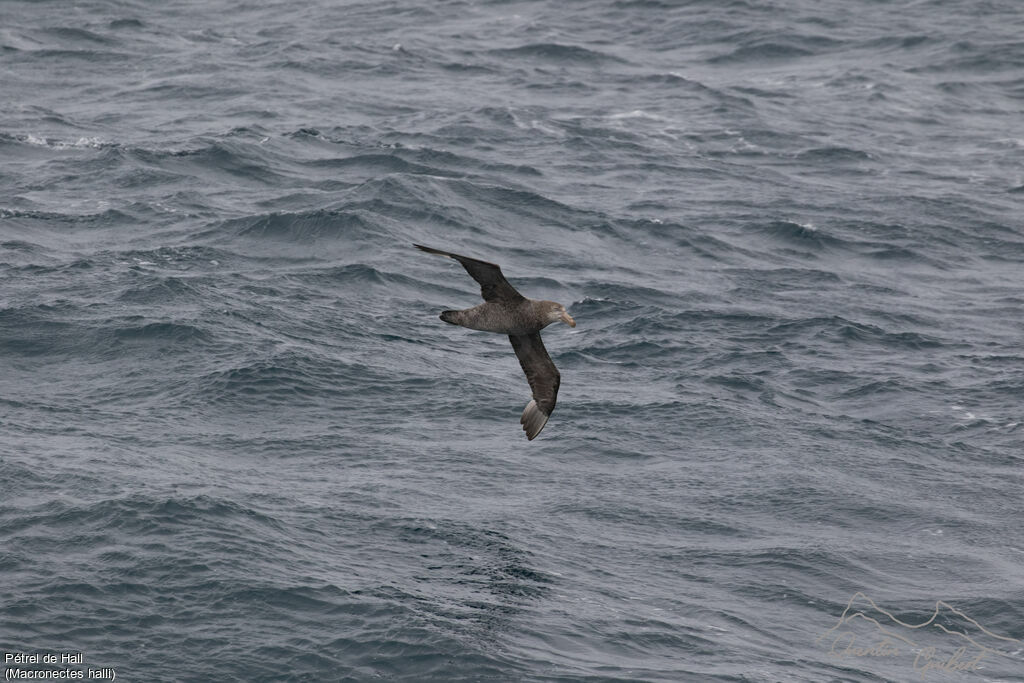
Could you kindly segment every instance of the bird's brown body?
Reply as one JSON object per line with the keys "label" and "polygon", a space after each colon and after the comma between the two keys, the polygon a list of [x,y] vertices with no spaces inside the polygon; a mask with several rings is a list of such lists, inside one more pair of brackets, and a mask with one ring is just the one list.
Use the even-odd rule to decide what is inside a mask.
{"label": "bird's brown body", "polygon": [[532,334],[538,332],[552,322],[544,317],[546,311],[550,309],[555,302],[524,299],[516,304],[502,304],[487,302],[468,309],[456,311],[446,311],[441,314],[441,320],[475,330],[506,334]]}

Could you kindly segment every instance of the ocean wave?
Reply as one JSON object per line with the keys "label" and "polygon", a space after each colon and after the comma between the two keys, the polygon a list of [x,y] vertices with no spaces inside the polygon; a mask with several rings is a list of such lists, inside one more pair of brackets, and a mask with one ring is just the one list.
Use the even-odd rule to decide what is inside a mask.
{"label": "ocean wave", "polygon": [[814,317],[791,320],[774,325],[763,332],[771,338],[804,339],[811,337],[834,343],[855,345],[862,344],[894,348],[917,349],[939,348],[946,347],[947,343],[936,337],[912,331],[900,332],[892,332],[871,324],[855,322],[839,316]]}
{"label": "ocean wave", "polygon": [[770,61],[790,60],[808,57],[816,53],[815,51],[787,43],[764,42],[759,44],[741,46],[726,54],[708,58],[708,62],[714,64],[729,64]]}
{"label": "ocean wave", "polygon": [[809,149],[799,152],[796,156],[798,159],[812,163],[849,163],[865,161],[869,161],[874,158],[868,153],[860,150],[843,147],[825,147]]}
{"label": "ocean wave", "polygon": [[50,27],[41,30],[39,34],[54,37],[61,41],[80,42],[104,44],[110,44],[114,41],[107,37],[86,29],[78,27]]}
{"label": "ocean wave", "polygon": [[205,234],[266,239],[286,242],[290,244],[311,244],[323,239],[334,239],[348,241],[360,241],[378,233],[379,225],[369,213],[356,210],[332,209],[322,209],[295,213],[273,213],[229,220]]}
{"label": "ocean wave", "polygon": [[165,322],[151,322],[140,325],[119,327],[112,330],[113,336],[122,343],[158,343],[162,345],[168,343],[185,344],[194,348],[210,342],[214,338],[208,331],[194,325],[189,324]]}
{"label": "ocean wave", "polygon": [[755,231],[770,237],[802,246],[807,246],[815,248],[821,248],[833,246],[842,246],[846,244],[845,240],[840,239],[823,232],[810,223],[802,224],[785,221],[774,221],[767,223],[762,223],[754,226]]}
{"label": "ocean wave", "polygon": [[74,140],[64,140],[39,136],[30,133],[23,136],[4,136],[9,140],[16,140],[29,145],[47,147],[58,150],[75,149],[98,149],[116,147],[116,143],[104,140],[95,136],[82,136]]}
{"label": "ocean wave", "polygon": [[558,63],[592,64],[617,63],[623,64],[628,62],[622,58],[592,49],[585,48],[581,46],[556,43],[533,43],[511,48],[498,48],[490,50],[488,54],[504,58],[525,58],[548,61]]}
{"label": "ocean wave", "polygon": [[310,353],[289,352],[253,360],[197,376],[190,381],[196,400],[218,404],[247,404],[258,403],[262,406],[287,406],[332,405],[336,407],[356,402],[367,395],[391,392],[391,378],[378,370],[360,364]]}
{"label": "ocean wave", "polygon": [[421,174],[456,177],[461,174],[451,172],[441,168],[414,163],[406,160],[395,154],[362,154],[353,157],[337,158],[328,158],[302,162],[303,165],[321,169],[328,169],[343,172],[353,172],[379,174],[392,173]]}
{"label": "ocean wave", "polygon": [[131,530],[163,536],[175,529],[186,530],[193,525],[216,520],[233,520],[278,529],[282,528],[280,522],[273,517],[230,500],[205,495],[157,498],[139,494],[121,498],[106,499],[84,504],[59,503],[41,506],[27,514],[20,515],[10,528],[13,533],[40,528],[51,528],[60,532],[86,525],[100,530],[109,529]]}

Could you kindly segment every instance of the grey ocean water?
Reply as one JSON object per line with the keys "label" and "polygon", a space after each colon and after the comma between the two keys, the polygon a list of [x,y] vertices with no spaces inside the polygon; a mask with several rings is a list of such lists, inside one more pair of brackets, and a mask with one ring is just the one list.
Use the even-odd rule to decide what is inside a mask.
{"label": "grey ocean water", "polygon": [[[1017,0],[442,2],[4,2],[0,3],[0,645],[8,676],[109,669],[122,681],[1024,681],[1024,316],[1024,8]],[[478,303],[478,288],[456,263],[412,249],[413,241],[498,262],[525,295],[563,301],[580,325],[548,327],[544,340],[563,377],[558,406],[541,437],[528,443],[517,422],[530,393],[506,338],[444,325],[437,313]],[[83,653],[79,662],[31,661],[31,656]]]}

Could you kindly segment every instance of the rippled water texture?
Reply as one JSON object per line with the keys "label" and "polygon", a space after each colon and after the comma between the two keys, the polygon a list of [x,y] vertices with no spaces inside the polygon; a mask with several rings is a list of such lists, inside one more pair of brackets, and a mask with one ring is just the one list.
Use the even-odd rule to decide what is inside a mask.
{"label": "rippled water texture", "polygon": [[[0,2],[0,652],[84,655],[77,664],[6,662],[7,669],[114,669],[119,680],[688,681],[1024,681],[1024,532],[1021,527],[1024,261],[1024,41],[1017,1],[596,2],[148,3]],[[478,288],[456,263],[412,249],[413,241],[497,262],[523,294],[563,302],[580,325],[548,327],[543,338],[563,377],[558,405],[541,437],[528,443],[517,421],[530,392],[506,338],[444,325],[438,312],[478,304]]]}

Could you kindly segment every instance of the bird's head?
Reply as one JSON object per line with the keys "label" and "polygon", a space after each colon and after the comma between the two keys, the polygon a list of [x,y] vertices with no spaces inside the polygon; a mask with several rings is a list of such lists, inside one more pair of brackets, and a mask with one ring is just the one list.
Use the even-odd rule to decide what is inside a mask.
{"label": "bird's head", "polygon": [[547,306],[547,324],[555,323],[560,321],[565,323],[574,328],[576,324],[575,320],[569,315],[564,306],[558,303],[549,301],[542,302]]}

